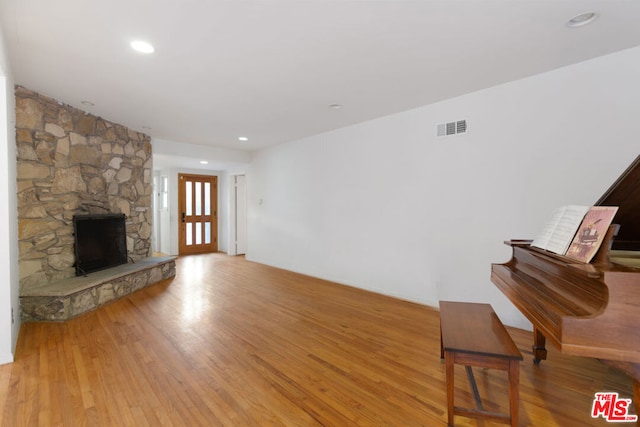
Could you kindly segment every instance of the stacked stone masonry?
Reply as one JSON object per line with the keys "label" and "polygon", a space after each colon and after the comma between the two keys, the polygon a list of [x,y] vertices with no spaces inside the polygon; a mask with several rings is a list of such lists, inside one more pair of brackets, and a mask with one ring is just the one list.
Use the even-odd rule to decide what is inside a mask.
{"label": "stacked stone masonry", "polygon": [[22,321],[65,321],[96,309],[110,302],[150,285],[175,276],[175,258],[169,257],[145,259],[137,263],[132,263],[92,273],[86,277],[80,276],[33,288],[25,291],[20,295],[21,317]]}
{"label": "stacked stone masonry", "polygon": [[125,213],[127,220],[127,248],[131,261],[137,261],[151,256],[152,206],[152,148],[149,136],[110,122],[17,85],[15,89],[16,101],[17,182],[18,206],[20,292],[75,276],[75,259],[72,218],[77,214]]}

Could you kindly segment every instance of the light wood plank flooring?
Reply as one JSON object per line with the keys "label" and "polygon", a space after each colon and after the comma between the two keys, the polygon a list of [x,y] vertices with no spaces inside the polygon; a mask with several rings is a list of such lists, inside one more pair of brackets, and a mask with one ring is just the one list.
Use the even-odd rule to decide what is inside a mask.
{"label": "light wood plank flooring", "polygon": [[[156,284],[75,320],[57,324],[31,323],[22,325],[15,362],[0,367],[0,425],[5,426],[309,426],[446,426],[444,366],[439,357],[439,315],[435,309],[346,287],[219,254],[179,257],[175,279]],[[508,329],[525,357],[520,374],[520,425],[525,426],[607,426],[603,418],[591,419],[590,412],[595,391],[616,391],[626,398],[633,397],[630,379],[592,359],[565,357],[550,347],[549,360],[536,367],[531,361],[530,332]],[[500,371],[476,370],[476,379],[487,410],[505,410],[507,403],[506,373]],[[456,369],[456,405],[473,405],[462,366]],[[492,426],[488,423],[456,416],[456,426]]]}

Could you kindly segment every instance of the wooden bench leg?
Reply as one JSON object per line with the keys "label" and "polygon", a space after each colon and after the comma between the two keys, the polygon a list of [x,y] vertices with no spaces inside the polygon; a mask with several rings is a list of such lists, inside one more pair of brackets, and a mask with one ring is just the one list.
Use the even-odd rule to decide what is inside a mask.
{"label": "wooden bench leg", "polygon": [[519,413],[519,364],[520,360],[510,360],[509,365],[508,373],[509,387],[509,399],[510,411],[511,427],[518,427]]}
{"label": "wooden bench leg", "polygon": [[454,364],[453,355],[447,352],[446,351],[444,355],[445,359],[445,376],[447,391],[447,406],[448,426],[454,426]]}

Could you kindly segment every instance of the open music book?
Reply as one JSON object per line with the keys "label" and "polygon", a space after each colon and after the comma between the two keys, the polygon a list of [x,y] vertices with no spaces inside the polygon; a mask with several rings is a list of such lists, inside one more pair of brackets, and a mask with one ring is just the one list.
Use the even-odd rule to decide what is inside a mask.
{"label": "open music book", "polygon": [[583,206],[571,205],[559,208],[554,211],[551,219],[532,243],[533,246],[558,254],[567,256],[578,261],[588,263],[598,250],[618,208],[605,206]]}

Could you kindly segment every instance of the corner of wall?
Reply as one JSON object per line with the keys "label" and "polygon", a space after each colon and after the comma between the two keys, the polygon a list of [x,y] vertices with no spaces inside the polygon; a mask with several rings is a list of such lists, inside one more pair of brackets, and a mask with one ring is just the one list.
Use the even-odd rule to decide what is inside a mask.
{"label": "corner of wall", "polygon": [[15,104],[13,82],[8,72],[8,65],[3,55],[3,47],[0,39],[0,94],[0,147],[4,147],[0,151],[0,225],[7,233],[6,238],[0,244],[0,309],[0,364],[13,362],[20,327],[18,277],[18,249],[16,175],[15,123]]}

